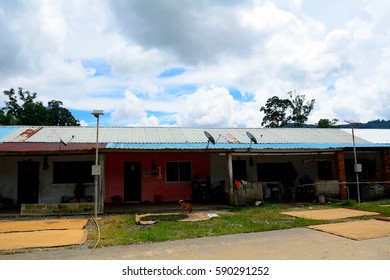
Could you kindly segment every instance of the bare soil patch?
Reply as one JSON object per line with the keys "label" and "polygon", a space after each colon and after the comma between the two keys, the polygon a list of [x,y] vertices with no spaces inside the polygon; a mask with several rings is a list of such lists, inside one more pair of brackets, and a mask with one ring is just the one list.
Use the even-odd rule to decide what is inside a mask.
{"label": "bare soil patch", "polygon": [[[179,213],[161,213],[157,214],[151,214],[135,215],[135,221],[137,225],[148,225],[153,224],[157,222],[159,216],[177,216],[182,215]],[[182,222],[195,222],[209,220],[213,218],[218,216],[217,214],[213,214],[202,212],[194,212],[190,213],[187,213],[185,218],[176,220]],[[147,216],[148,220],[142,220],[146,218]],[[156,220],[152,220],[155,216]]]}

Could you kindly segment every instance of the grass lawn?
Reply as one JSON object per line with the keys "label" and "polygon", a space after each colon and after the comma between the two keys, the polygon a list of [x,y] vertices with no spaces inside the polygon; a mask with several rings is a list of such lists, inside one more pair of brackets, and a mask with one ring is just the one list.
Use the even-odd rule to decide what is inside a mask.
{"label": "grass lawn", "polygon": [[276,230],[328,223],[330,221],[303,219],[280,214],[280,212],[291,210],[320,209],[325,209],[335,207],[347,207],[353,209],[379,212],[383,216],[390,216],[390,207],[381,207],[379,203],[366,203],[358,204],[352,201],[348,201],[343,203],[335,203],[327,205],[319,205],[293,206],[277,204],[271,204],[260,207],[245,207],[222,211],[214,211],[220,216],[210,220],[198,222],[180,222],[173,216],[162,218],[156,217],[160,220],[154,225],[142,226],[135,224],[135,214],[103,215],[98,221],[100,232],[100,239],[98,243],[98,232],[94,223],[89,223],[88,227],[89,231],[88,245],[91,247],[97,246],[98,247],[124,245],[151,242],[159,242],[171,240],[185,239],[232,234]]}

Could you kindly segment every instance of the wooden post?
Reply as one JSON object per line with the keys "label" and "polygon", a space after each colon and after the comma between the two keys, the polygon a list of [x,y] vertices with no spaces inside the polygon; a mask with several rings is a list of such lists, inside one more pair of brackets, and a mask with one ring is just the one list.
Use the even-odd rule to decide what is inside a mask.
{"label": "wooden post", "polygon": [[348,199],[348,193],[346,183],[345,166],[344,155],[344,151],[337,151],[335,154],[335,163],[336,175],[339,182],[340,192],[340,198],[346,200],[344,199]]}

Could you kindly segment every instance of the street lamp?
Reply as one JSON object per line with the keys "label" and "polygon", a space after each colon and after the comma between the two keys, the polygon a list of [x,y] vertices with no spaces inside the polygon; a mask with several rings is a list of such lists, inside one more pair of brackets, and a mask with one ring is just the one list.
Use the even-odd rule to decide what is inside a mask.
{"label": "street lamp", "polygon": [[351,125],[352,129],[353,148],[354,156],[354,169],[356,176],[357,193],[358,203],[361,203],[360,196],[359,182],[359,178],[358,173],[361,172],[362,172],[362,165],[357,163],[356,149],[355,145],[354,126],[360,123],[355,121],[349,120],[344,120]]}
{"label": "street lamp", "polygon": [[95,217],[97,220],[98,204],[98,194],[99,176],[101,175],[101,171],[99,163],[98,154],[99,133],[99,117],[100,115],[104,115],[104,111],[102,110],[92,110],[91,114],[95,116],[97,120],[96,133],[96,151],[95,164],[92,168],[92,173],[95,177]]}

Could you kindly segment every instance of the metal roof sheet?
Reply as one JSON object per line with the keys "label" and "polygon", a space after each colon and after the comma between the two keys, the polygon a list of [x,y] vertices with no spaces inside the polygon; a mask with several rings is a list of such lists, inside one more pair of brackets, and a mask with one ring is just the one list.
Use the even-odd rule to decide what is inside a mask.
{"label": "metal roof sheet", "polygon": [[[9,153],[16,152],[14,153],[33,152],[48,152],[71,151],[90,151],[96,149],[96,143],[71,143],[66,145],[62,143],[43,143],[39,142],[29,143],[22,143],[14,142],[12,143],[0,143],[0,153]],[[99,143],[99,149],[105,148],[106,144]]]}
{"label": "metal roof sheet", "polygon": [[16,127],[4,126],[0,126],[0,142],[4,141],[1,139],[3,138],[18,128]]}
{"label": "metal roof sheet", "polygon": [[[151,144],[158,145],[159,149],[168,144],[173,144],[177,149],[181,145],[191,143],[199,143],[201,147],[206,145],[208,140],[204,132],[207,131],[212,135],[218,145],[223,144],[227,144],[231,146],[225,146],[231,148],[233,144],[242,144],[246,147],[250,144],[250,140],[246,133],[249,131],[257,140],[258,144],[282,145],[283,145],[300,144],[296,147],[305,147],[306,144],[312,147],[316,145],[345,147],[349,147],[352,143],[351,130],[347,129],[290,128],[191,128],[169,127],[99,127],[99,143],[118,143],[118,145],[129,144],[133,145],[138,144]],[[96,143],[96,127],[53,127],[31,126],[16,126],[14,127],[1,127],[1,142],[8,143],[51,143],[56,144],[61,143]],[[356,145],[384,144],[390,143],[390,130],[381,129],[377,130],[366,129],[356,130]]]}
{"label": "metal roof sheet", "polygon": [[[354,129],[354,135],[358,137],[372,143],[385,144],[390,143],[390,129]],[[344,131],[352,135],[352,129],[341,129]]]}

